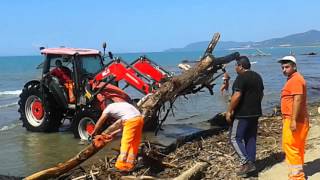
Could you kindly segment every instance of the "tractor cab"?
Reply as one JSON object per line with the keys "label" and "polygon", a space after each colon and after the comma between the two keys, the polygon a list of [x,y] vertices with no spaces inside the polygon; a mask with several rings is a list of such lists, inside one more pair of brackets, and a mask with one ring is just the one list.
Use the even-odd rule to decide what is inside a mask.
{"label": "tractor cab", "polygon": [[[57,97],[57,103],[65,109],[75,107],[69,104],[74,104],[79,105],[81,96],[84,92],[84,86],[85,80],[90,79],[94,77],[96,73],[100,72],[103,68],[103,62],[99,51],[90,49],[61,48],[50,48],[46,49],[42,49],[41,52],[45,57],[45,60],[43,66],[43,79],[44,85]],[[73,101],[70,101],[70,94],[73,94],[75,98]],[[66,83],[70,83],[70,87],[67,86]],[[71,87],[71,90],[67,89]],[[59,65],[56,64],[60,64],[60,68]]]}

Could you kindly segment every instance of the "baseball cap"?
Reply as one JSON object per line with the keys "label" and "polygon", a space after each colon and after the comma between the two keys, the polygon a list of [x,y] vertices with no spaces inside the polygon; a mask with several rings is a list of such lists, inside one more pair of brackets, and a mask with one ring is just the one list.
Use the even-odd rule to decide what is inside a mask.
{"label": "baseball cap", "polygon": [[282,63],[286,61],[290,61],[296,64],[296,58],[295,57],[290,55],[291,56],[285,56],[277,61],[279,62],[277,63]]}
{"label": "baseball cap", "polygon": [[237,65],[241,65],[242,67],[246,69],[250,69],[251,65],[251,64],[247,56],[241,56],[237,59],[236,60]]}

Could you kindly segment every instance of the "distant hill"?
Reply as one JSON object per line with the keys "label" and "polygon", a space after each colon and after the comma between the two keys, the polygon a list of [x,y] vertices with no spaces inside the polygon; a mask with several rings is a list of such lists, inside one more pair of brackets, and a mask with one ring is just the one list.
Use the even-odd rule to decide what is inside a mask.
{"label": "distant hill", "polygon": [[320,31],[315,30],[311,30],[306,32],[291,35],[280,38],[275,38],[268,40],[262,41],[257,43],[257,45],[265,47],[277,46],[289,45],[294,46],[313,45],[320,45]]}
{"label": "distant hill", "polygon": [[[246,42],[222,41],[219,42],[216,48],[217,49],[243,48],[254,48],[273,47],[277,47],[298,46],[305,46],[320,45],[320,31],[316,30],[311,30],[306,32],[294,34],[279,38],[273,38],[271,39],[258,42],[254,42],[250,41]],[[200,41],[202,42],[197,42],[189,44],[186,46],[182,48],[172,48],[165,51],[169,52],[190,51],[197,51],[202,50],[206,48],[209,42],[210,41]]]}

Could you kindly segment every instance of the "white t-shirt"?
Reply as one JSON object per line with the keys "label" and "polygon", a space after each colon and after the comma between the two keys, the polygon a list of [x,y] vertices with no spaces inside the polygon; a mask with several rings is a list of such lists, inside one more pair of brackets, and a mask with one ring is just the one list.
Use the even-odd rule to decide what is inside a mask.
{"label": "white t-shirt", "polygon": [[136,108],[132,105],[126,102],[116,102],[109,105],[104,109],[103,113],[111,116],[116,119],[120,119],[124,120],[124,121],[141,115],[137,108]]}

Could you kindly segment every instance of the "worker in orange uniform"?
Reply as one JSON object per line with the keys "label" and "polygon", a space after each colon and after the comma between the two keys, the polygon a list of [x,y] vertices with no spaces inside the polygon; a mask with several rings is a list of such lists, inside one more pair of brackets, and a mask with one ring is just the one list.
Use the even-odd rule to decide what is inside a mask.
{"label": "worker in orange uniform", "polygon": [[[132,171],[135,165],[135,160],[137,156],[139,147],[141,140],[144,121],[142,116],[138,109],[131,104],[117,97],[113,97],[112,99],[114,102],[108,105],[103,112],[98,121],[92,134],[94,146],[101,148],[105,143],[110,141],[114,137],[111,137],[122,129],[123,129],[121,141],[120,154],[117,159],[115,166],[118,170],[125,172]],[[108,119],[118,119],[100,135],[96,135]]]}
{"label": "worker in orange uniform", "polygon": [[307,100],[306,83],[302,75],[297,71],[296,58],[293,56],[286,56],[278,61],[281,65],[282,71],[284,75],[288,77],[287,81],[282,90],[281,97],[281,111],[283,118],[283,127],[282,144],[286,157],[286,162],[288,163],[290,171],[289,175],[289,179],[296,180],[305,180],[305,175],[303,169],[304,159],[305,143],[309,128],[309,121],[307,109]]}
{"label": "worker in orange uniform", "polygon": [[73,82],[71,78],[71,72],[69,68],[63,66],[61,60],[56,60],[55,62],[56,66],[57,67],[52,70],[51,70],[50,74],[58,78],[64,85],[68,91],[69,101],[69,103],[74,103],[75,101],[75,97],[73,91]]}

